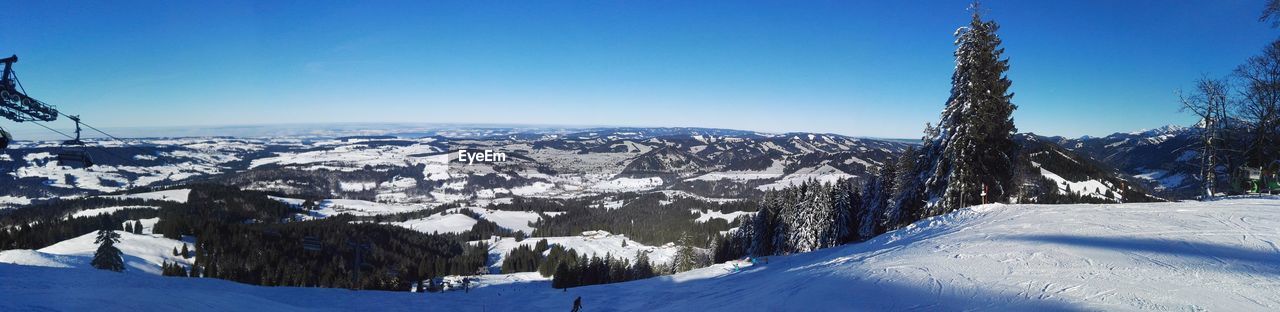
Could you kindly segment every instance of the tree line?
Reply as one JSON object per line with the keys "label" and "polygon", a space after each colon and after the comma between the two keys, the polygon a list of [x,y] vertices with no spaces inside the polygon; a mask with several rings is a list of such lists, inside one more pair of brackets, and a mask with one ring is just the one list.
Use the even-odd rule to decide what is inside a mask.
{"label": "tree line", "polygon": [[[1190,148],[1198,152],[1197,163],[1201,170],[1196,176],[1201,182],[1200,198],[1211,198],[1220,193],[1230,193],[1244,191],[1248,186],[1241,185],[1245,177],[1240,167],[1253,167],[1264,174],[1262,183],[1275,182],[1266,176],[1280,171],[1280,113],[1280,40],[1276,40],[1263,47],[1259,54],[1250,57],[1224,77],[1213,77],[1206,75],[1194,81],[1194,87],[1189,91],[1177,90],[1180,111],[1192,114],[1199,119],[1194,131],[1198,141]],[[1280,25],[1279,2],[1275,0],[1268,0],[1259,21],[1271,21],[1273,26]]]}

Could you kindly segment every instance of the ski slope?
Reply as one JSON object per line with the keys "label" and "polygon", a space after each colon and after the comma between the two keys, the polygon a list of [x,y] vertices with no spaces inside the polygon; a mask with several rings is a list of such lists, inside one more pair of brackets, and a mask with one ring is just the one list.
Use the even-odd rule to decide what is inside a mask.
{"label": "ski slope", "polygon": [[578,287],[564,292],[550,288],[547,281],[517,278],[464,292],[429,294],[281,287],[257,287],[216,280],[162,277],[70,268],[49,268],[0,264],[0,310],[169,310],[202,311],[237,310],[291,311],[300,310],[381,311],[529,311],[568,310],[579,295],[585,311],[837,311],[860,310],[1018,310],[1022,311],[1127,310],[1167,311],[1174,310],[1254,311],[1280,309],[1280,199],[1236,199],[1213,202],[1083,205],[990,205],[973,207],[923,221],[865,242],[789,256],[770,257],[767,264],[746,267],[735,273],[722,264],[664,277],[623,283]]}
{"label": "ski slope", "polygon": [[[185,244],[193,248],[193,243],[165,238],[151,234],[135,234],[122,231],[116,231],[121,237],[116,246],[123,254],[126,272],[131,273],[145,273],[157,275],[161,274],[162,264],[166,262],[183,264],[188,267],[194,262],[194,258],[183,258],[172,254],[173,250],[180,249]],[[92,232],[37,250],[28,250],[24,249],[0,251],[0,263],[5,263],[64,268],[91,269],[90,263],[98,246],[95,242],[97,232]],[[149,226],[146,232],[150,232]],[[148,223],[153,225],[154,221]]]}

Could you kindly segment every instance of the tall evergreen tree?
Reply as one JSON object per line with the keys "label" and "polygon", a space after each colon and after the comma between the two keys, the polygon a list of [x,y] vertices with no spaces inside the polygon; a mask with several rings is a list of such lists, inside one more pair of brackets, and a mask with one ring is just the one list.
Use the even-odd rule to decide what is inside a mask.
{"label": "tall evergreen tree", "polygon": [[1008,92],[1011,82],[1004,74],[1009,68],[1007,59],[1002,59],[1001,40],[996,33],[999,27],[994,21],[984,21],[975,4],[970,24],[956,31],[956,67],[953,74],[951,94],[936,128],[927,129],[926,140],[920,159],[915,168],[923,182],[922,202],[907,200],[910,194],[905,194],[895,203],[899,210],[921,211],[915,215],[922,217],[938,215],[958,208],[981,203],[984,187],[990,202],[1004,201],[1013,191],[1012,174],[1017,145],[1011,140],[1015,130],[1012,113],[1017,107],[1011,103],[1013,94]]}
{"label": "tall evergreen tree", "polygon": [[765,194],[762,204],[754,218],[750,221],[749,228],[744,229],[744,232],[751,233],[751,240],[749,253],[755,255],[772,255],[775,251],[775,237],[776,210],[779,194],[774,192],[770,192]]}
{"label": "tall evergreen tree", "polygon": [[856,210],[860,208],[858,195],[853,192],[851,184],[848,180],[842,180],[837,182],[830,190],[832,211],[831,222],[822,236],[821,247],[830,247],[842,244],[852,240],[851,235],[855,232],[859,225],[856,216]]}
{"label": "tall evergreen tree", "polygon": [[113,245],[118,243],[120,238],[119,234],[111,230],[98,230],[95,241],[99,246],[94,255],[94,257],[91,261],[91,265],[96,268],[106,270],[120,272],[125,270],[121,253],[119,249]]}
{"label": "tall evergreen tree", "polygon": [[687,234],[682,237],[679,243],[680,246],[675,255],[672,265],[675,272],[681,272],[690,270],[701,267],[708,264],[708,259],[700,252],[689,244],[690,239]]}
{"label": "tall evergreen tree", "polygon": [[863,206],[862,211],[859,215],[860,227],[856,230],[860,239],[870,238],[884,231],[882,225],[886,215],[894,215],[890,210],[890,196],[896,174],[895,166],[881,166],[879,171],[868,179],[862,188]]}
{"label": "tall evergreen tree", "polygon": [[569,263],[561,262],[555,268],[552,284],[553,288],[562,289],[570,287],[576,283],[575,278],[570,271]]}

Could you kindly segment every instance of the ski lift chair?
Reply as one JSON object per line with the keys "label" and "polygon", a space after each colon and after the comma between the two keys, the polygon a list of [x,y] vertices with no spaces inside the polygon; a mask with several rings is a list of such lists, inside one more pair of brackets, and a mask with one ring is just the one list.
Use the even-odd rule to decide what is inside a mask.
{"label": "ski lift chair", "polygon": [[93,161],[91,157],[84,148],[85,144],[80,138],[81,130],[79,116],[67,116],[76,123],[75,138],[70,140],[64,141],[62,145],[67,147],[57,154],[57,160],[60,165],[76,168],[85,168],[93,166]]}

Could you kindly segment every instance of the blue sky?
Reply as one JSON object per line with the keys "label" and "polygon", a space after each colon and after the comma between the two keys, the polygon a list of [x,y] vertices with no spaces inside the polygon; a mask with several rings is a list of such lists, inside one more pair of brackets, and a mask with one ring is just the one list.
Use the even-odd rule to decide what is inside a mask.
{"label": "blue sky", "polygon": [[[100,127],[142,127],[349,122],[417,122],[716,127],[775,132],[827,132],[858,136],[916,138],[926,122],[935,121],[949,91],[954,30],[968,21],[967,1],[911,1],[424,1],[390,2],[264,1],[166,2],[8,1],[0,27],[0,54],[18,54],[17,71],[29,94]],[[986,15],[1000,23],[1017,105],[1015,120],[1020,131],[1063,136],[1098,135],[1193,122],[1178,110],[1174,89],[1187,88],[1200,75],[1223,76],[1280,34],[1257,20],[1263,1],[1224,0],[1220,1],[985,1]],[[11,122],[0,121],[0,127],[22,128]]]}

